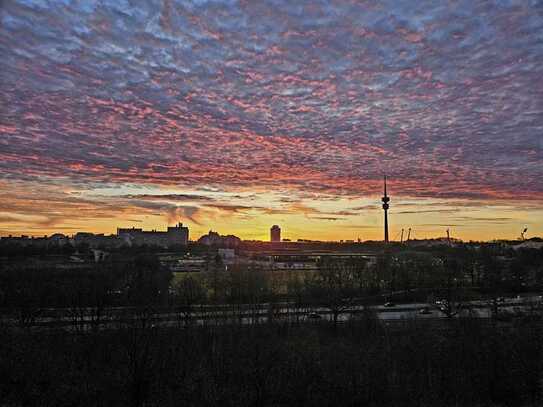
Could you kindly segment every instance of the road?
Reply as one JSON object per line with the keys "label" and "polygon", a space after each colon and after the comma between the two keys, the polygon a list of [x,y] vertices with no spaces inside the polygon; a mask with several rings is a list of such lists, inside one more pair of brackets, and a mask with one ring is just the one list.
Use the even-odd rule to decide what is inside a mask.
{"label": "road", "polygon": [[[191,308],[192,312],[176,312],[170,309],[154,310],[144,310],[131,307],[117,307],[104,310],[98,319],[94,310],[90,308],[75,309],[45,309],[40,316],[29,322],[30,326],[43,329],[54,328],[63,328],[71,330],[103,329],[127,327],[136,324],[146,324],[154,326],[183,326],[187,323],[201,325],[250,324],[267,322],[271,320],[282,321],[324,321],[333,319],[333,313],[325,307],[294,308],[293,304],[279,303],[273,308],[268,304],[258,304],[254,306],[248,304],[219,306],[199,305]],[[379,320],[390,322],[405,320],[443,319],[447,317],[436,304],[420,303],[411,303],[389,306],[382,305],[369,307]],[[499,310],[503,313],[525,312],[536,309],[543,310],[543,302],[541,296],[508,298],[499,303]],[[463,303],[458,315],[469,315],[480,318],[491,318],[491,308],[488,301],[479,300]],[[365,310],[365,306],[352,306],[338,314],[338,321],[344,322]],[[17,326],[21,323],[12,315],[2,314],[0,321],[5,325]],[[421,309],[426,309],[427,313],[421,313]]]}

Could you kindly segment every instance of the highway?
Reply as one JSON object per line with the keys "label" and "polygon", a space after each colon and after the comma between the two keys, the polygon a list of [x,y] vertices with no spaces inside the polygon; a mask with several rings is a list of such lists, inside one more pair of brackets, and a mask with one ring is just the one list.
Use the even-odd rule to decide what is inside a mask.
{"label": "highway", "polygon": [[[246,325],[264,323],[271,321],[289,321],[306,322],[333,321],[333,312],[327,307],[311,307],[297,308],[291,303],[279,303],[273,305],[269,304],[245,304],[216,306],[206,305],[196,305],[184,310],[125,307],[110,308],[101,310],[99,318],[95,309],[89,308],[71,309],[67,308],[57,309],[53,308],[45,309],[35,319],[26,322],[28,327],[43,329],[63,328],[69,330],[111,329],[141,325],[168,327],[192,325],[217,325],[240,324]],[[405,304],[391,304],[366,307],[359,305],[343,309],[338,316],[338,322],[345,322],[369,309],[380,320],[387,323],[408,320],[445,319],[447,314],[440,310],[440,304],[418,303],[407,303]],[[498,303],[500,312],[504,314],[527,313],[535,310],[543,314],[543,301],[540,295],[520,298],[507,298]],[[491,307],[488,301],[480,300],[462,303],[454,312],[454,317],[469,316],[477,318],[491,318]],[[21,326],[20,320],[12,315],[4,313],[0,316],[0,322],[5,326]]]}

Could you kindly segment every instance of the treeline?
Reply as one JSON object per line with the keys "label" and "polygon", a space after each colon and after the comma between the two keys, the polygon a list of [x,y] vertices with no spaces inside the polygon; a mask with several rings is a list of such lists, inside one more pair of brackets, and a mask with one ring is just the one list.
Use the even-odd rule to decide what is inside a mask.
{"label": "treeline", "polygon": [[189,317],[197,304],[232,305],[270,303],[270,313],[274,314],[274,303],[289,302],[289,308],[298,313],[314,307],[326,307],[337,321],[338,315],[354,304],[361,305],[381,304],[386,301],[429,302],[443,298],[451,309],[445,310],[450,317],[456,314],[455,306],[474,299],[488,300],[494,311],[498,313],[498,301],[502,296],[529,292],[534,293],[543,289],[543,250],[522,250],[505,252],[498,246],[489,245],[477,249],[472,247],[446,248],[438,252],[415,252],[407,250],[390,251],[378,257],[374,264],[358,258],[335,259],[323,258],[317,265],[318,271],[304,272],[295,270],[275,273],[249,265],[230,266],[226,272],[221,261],[213,262],[206,273],[180,274],[175,279],[173,273],[161,265],[155,253],[113,253],[104,262],[88,263],[83,268],[59,269],[29,258],[19,262],[7,262],[0,264],[0,313],[14,315],[23,326],[30,325],[49,308],[70,308],[75,313],[94,312],[97,324],[108,308],[125,306],[167,308]]}
{"label": "treeline", "polygon": [[204,252],[207,247],[196,243],[191,243],[187,246],[176,244],[171,245],[166,248],[162,246],[154,245],[149,245],[131,246],[127,245],[113,246],[104,244],[91,247],[87,242],[80,242],[75,244],[69,243],[47,242],[42,244],[29,242],[28,244],[16,242],[4,242],[0,240],[0,258],[12,259],[42,256],[62,256],[76,255],[80,257],[92,257],[92,249],[97,250],[105,251],[109,253],[117,253],[127,255],[135,255],[143,253],[158,253],[166,251],[181,253],[185,251],[198,252]]}
{"label": "treeline", "polygon": [[543,402],[542,387],[543,340],[541,326],[520,322],[508,329],[471,319],[444,320],[443,325],[429,327],[419,322],[405,322],[395,329],[384,328],[371,313],[335,328],[326,323],[309,324],[277,323],[245,326],[237,324],[170,329],[135,324],[130,328],[81,334],[68,334],[64,331],[0,330],[0,405],[7,406],[237,406],[437,406],[538,406]]}
{"label": "treeline", "polygon": [[96,324],[100,324],[100,319],[111,307],[128,306],[140,306],[144,307],[164,305],[168,303],[169,290],[172,274],[161,266],[155,255],[144,253],[140,255],[113,257],[106,262],[93,264],[92,267],[81,269],[61,269],[28,262],[3,265],[0,274],[0,310],[3,316],[15,318],[21,326],[30,326],[39,318],[45,316],[55,317],[52,308],[69,308],[72,314],[77,315],[81,318],[90,314],[95,320]]}

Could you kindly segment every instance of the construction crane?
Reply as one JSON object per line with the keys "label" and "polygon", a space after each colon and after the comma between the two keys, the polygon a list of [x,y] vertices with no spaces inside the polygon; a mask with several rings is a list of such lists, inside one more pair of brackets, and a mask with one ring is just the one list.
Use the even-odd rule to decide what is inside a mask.
{"label": "construction crane", "polygon": [[520,239],[522,241],[526,240],[525,235],[528,229],[525,227],[523,231],[521,232]]}

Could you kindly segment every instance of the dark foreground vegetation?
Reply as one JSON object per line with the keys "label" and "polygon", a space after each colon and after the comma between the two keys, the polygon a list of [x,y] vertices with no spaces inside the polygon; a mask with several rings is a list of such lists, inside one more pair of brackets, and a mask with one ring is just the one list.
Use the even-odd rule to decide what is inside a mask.
{"label": "dark foreground vegetation", "polygon": [[[494,244],[421,250],[400,249],[379,255],[373,263],[354,259],[335,261],[323,259],[312,273],[288,272],[280,283],[267,271],[248,266],[228,268],[212,256],[208,272],[174,277],[153,252],[113,253],[105,261],[78,263],[68,267],[54,256],[4,256],[0,262],[0,406],[337,406],[543,406],[543,313],[540,296],[543,285],[543,250],[510,250]],[[386,301],[435,303],[439,298],[441,318],[386,323],[378,319],[372,306]],[[503,295],[540,298],[527,313],[507,317],[503,308]],[[469,309],[475,299],[492,311],[490,318],[476,319]],[[265,308],[264,318],[249,319],[242,316]],[[310,314],[324,309],[331,318],[308,319]],[[176,322],[170,326],[156,321],[166,314]],[[352,315],[346,323],[338,316]]]}
{"label": "dark foreground vegetation", "polygon": [[10,406],[343,406],[539,406],[543,401],[543,331],[541,325],[520,320],[504,327],[490,320],[463,319],[441,320],[438,324],[412,321],[385,328],[369,313],[339,326],[324,322],[308,324],[274,323],[256,325],[200,326],[173,329],[139,325],[119,330],[76,333],[4,328],[0,334],[0,406]]}

